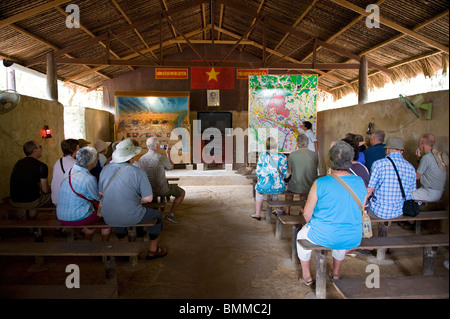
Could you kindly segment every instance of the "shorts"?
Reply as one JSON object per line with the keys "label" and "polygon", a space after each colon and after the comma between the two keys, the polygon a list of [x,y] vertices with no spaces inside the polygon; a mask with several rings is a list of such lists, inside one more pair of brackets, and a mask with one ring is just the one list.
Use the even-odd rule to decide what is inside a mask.
{"label": "shorts", "polygon": [[40,197],[34,201],[33,202],[23,203],[11,202],[14,207],[29,210],[45,206],[49,206],[53,205],[52,201],[51,200],[51,193],[41,193]]}
{"label": "shorts", "polygon": [[161,194],[155,194],[153,195],[160,196],[173,196],[176,198],[182,196],[184,190],[177,185],[175,184],[168,184],[169,188],[169,191],[165,193]]}
{"label": "shorts", "polygon": [[[311,257],[312,250],[307,250],[302,247],[298,242],[297,244],[297,252],[298,256],[301,261],[309,261]],[[297,234],[297,240],[301,239],[305,239],[313,243],[307,236],[309,231],[310,227],[307,223]],[[340,260],[344,260],[346,254],[346,250],[334,250],[333,248],[332,253],[332,257],[337,260],[342,261]]]}
{"label": "shorts", "polygon": [[[101,217],[97,215],[97,211],[94,210],[90,215],[83,219],[74,221],[69,221],[59,220],[62,226],[85,226],[90,230],[95,229],[91,227],[88,227],[89,224],[93,224],[103,219]],[[102,229],[107,229],[110,227],[102,227]]]}
{"label": "shorts", "polygon": [[259,193],[257,190],[255,193],[255,201],[259,202],[263,202],[265,197],[265,195],[272,196],[272,200],[276,201],[277,199],[278,201],[278,194],[267,194]]}
{"label": "shorts", "polygon": [[412,198],[412,199],[417,201],[434,202],[439,201],[442,197],[444,191],[429,189],[423,188],[425,187],[421,187],[411,192]]}
{"label": "shorts", "polygon": [[[157,210],[152,208],[146,207],[145,206],[146,212],[139,223],[148,221],[153,219],[157,219],[156,225],[152,226],[148,226],[147,229],[149,236],[149,240],[154,240],[158,238],[163,226],[161,213]],[[127,227],[114,227],[114,230],[118,238],[121,239],[127,236]]]}

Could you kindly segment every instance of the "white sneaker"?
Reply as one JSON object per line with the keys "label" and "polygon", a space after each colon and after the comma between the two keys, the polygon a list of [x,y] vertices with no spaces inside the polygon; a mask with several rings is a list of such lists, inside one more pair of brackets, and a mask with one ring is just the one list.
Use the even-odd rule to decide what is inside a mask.
{"label": "white sneaker", "polygon": [[447,261],[444,261],[444,264],[445,268],[449,269],[449,260],[445,260]]}

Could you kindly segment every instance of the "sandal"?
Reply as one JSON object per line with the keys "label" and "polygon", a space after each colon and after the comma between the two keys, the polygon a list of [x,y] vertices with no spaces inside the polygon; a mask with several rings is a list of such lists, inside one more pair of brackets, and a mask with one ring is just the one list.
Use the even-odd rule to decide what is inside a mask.
{"label": "sandal", "polygon": [[311,287],[314,282],[314,281],[310,275],[308,278],[303,278],[301,277],[297,280],[299,280],[300,284],[304,285],[308,287]]}
{"label": "sandal", "polygon": [[335,280],[339,280],[340,279],[340,275],[338,274],[331,274],[330,277],[331,277],[331,281],[334,282]]}
{"label": "sandal", "polygon": [[261,217],[256,215],[257,214],[252,214],[251,217],[257,220],[261,220]]}
{"label": "sandal", "polygon": [[149,251],[149,252],[146,257],[146,260],[151,260],[163,257],[167,255],[167,250],[166,248],[162,248],[158,246],[157,249],[157,251],[153,252]]}

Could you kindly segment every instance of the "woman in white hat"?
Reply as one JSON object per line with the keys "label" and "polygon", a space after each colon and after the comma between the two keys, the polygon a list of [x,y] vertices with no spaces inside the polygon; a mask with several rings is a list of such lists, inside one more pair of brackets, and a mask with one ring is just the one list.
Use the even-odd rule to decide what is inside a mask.
{"label": "woman in white hat", "polygon": [[153,219],[157,219],[157,223],[153,226],[148,226],[148,233],[150,237],[150,244],[147,259],[153,259],[163,257],[167,254],[167,249],[158,246],[159,235],[162,228],[162,217],[159,211],[142,205],[142,202],[151,202],[153,198],[152,188],[145,172],[132,164],[132,159],[141,152],[141,148],[134,145],[129,138],[118,143],[112,155],[112,161],[102,169],[99,181],[99,192],[104,196],[102,201],[101,212],[106,223],[114,228],[119,240],[127,241],[127,227],[135,225]]}

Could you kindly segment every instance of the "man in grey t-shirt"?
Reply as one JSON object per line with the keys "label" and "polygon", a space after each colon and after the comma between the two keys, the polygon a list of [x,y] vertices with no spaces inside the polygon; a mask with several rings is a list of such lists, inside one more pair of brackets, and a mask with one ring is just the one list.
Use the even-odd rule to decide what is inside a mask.
{"label": "man in grey t-shirt", "polygon": [[170,148],[166,147],[166,157],[157,152],[160,150],[160,143],[157,137],[149,137],[146,142],[148,152],[139,159],[139,167],[145,171],[152,187],[155,196],[165,196],[167,197],[174,196],[175,198],[169,213],[164,218],[174,223],[178,223],[175,213],[177,209],[182,202],[185,196],[185,191],[176,184],[169,184],[164,171],[173,169],[173,165],[170,159]]}
{"label": "man in grey t-shirt", "polygon": [[150,238],[149,245],[149,250],[146,259],[150,260],[156,258],[163,257],[167,254],[167,250],[158,246],[159,235],[162,229],[162,217],[159,211],[142,205],[142,202],[151,202],[153,198],[152,188],[144,171],[130,163],[133,158],[141,152],[141,148],[134,145],[130,139],[126,139],[118,144],[112,155],[112,161],[101,170],[99,181],[99,193],[104,195],[102,202],[101,212],[106,223],[114,228],[116,234],[119,240],[127,241],[127,227],[156,218],[157,222],[154,226],[148,226],[148,233]]}
{"label": "man in grey t-shirt", "polygon": [[[306,134],[300,133],[297,138],[298,149],[290,154],[288,160],[288,167],[292,174],[291,180],[289,182],[288,186],[290,191],[294,193],[301,193],[308,194],[312,185],[317,178],[318,157],[317,153],[308,149],[309,138]],[[293,200],[293,195],[286,195],[286,200]],[[290,207],[286,207],[286,213],[290,214]]]}
{"label": "man in grey t-shirt", "polygon": [[431,202],[439,201],[441,198],[444,192],[446,180],[446,171],[441,169],[438,165],[437,160],[432,152],[436,139],[433,134],[423,134],[419,140],[419,146],[415,154],[420,158],[420,162],[416,172],[417,178],[420,182],[421,186],[411,193],[414,200],[419,200]]}

